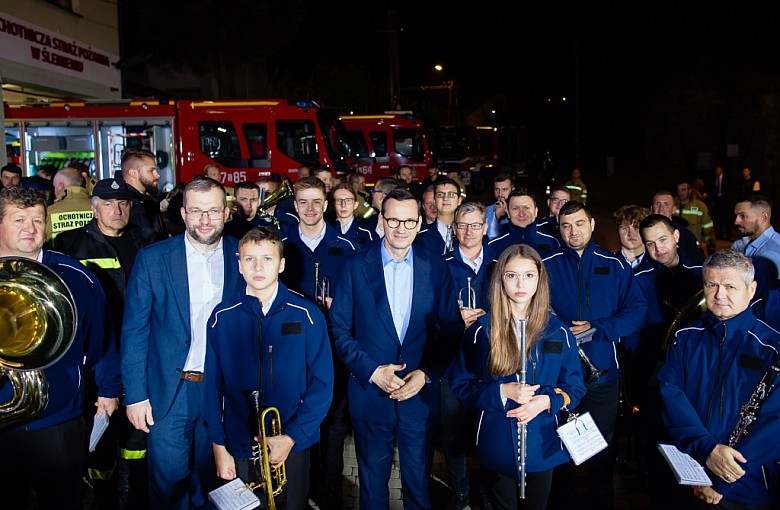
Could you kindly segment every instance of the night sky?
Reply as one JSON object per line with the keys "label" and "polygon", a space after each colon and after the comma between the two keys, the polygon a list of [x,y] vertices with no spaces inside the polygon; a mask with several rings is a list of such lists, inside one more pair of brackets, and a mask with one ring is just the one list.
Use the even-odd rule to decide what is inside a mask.
{"label": "night sky", "polygon": [[[353,1],[332,2],[240,0],[199,0],[195,1],[121,0],[120,7],[140,14],[143,20],[126,29],[128,54],[157,53],[174,47],[177,62],[198,61],[205,48],[223,45],[226,57],[241,62],[254,51],[265,51],[272,81],[282,76],[299,83],[311,82],[313,70],[319,63],[354,67],[372,78],[377,90],[389,82],[387,12],[391,8],[397,12],[401,94],[419,98],[413,88],[455,80],[462,119],[491,97],[502,96],[508,100],[502,113],[504,123],[528,126],[530,158],[552,150],[567,168],[580,158],[602,167],[607,156],[614,155],[626,170],[650,166],[690,172],[697,150],[725,151],[726,143],[741,143],[747,129],[733,130],[735,116],[757,106],[759,100],[741,109],[746,94],[734,91],[755,85],[755,96],[775,94],[780,105],[780,3],[764,1],[726,4],[710,2],[501,2]],[[752,134],[753,152],[744,144],[742,153],[756,166],[768,157],[760,149],[766,142]],[[361,87],[337,75],[330,85],[352,92]],[[350,98],[340,95],[338,107],[350,106]],[[737,121],[748,125],[753,119],[747,114]],[[432,68],[439,63],[446,69],[438,75]],[[675,142],[682,146],[660,154]],[[431,94],[431,101],[447,101]]]}
{"label": "night sky", "polygon": [[[351,61],[381,75],[387,73],[387,7],[394,7],[398,13],[401,86],[435,84],[442,78],[457,80],[463,104],[472,104],[499,92],[530,105],[549,96],[574,95],[576,61],[579,65],[580,93],[631,97],[644,92],[671,76],[688,75],[717,80],[734,73],[766,71],[780,67],[779,6],[771,2],[719,5],[709,2],[616,2],[604,7],[581,5],[569,8],[555,2],[438,2],[400,1],[396,2],[317,2],[304,20],[303,34],[289,49],[297,52],[311,44],[313,58],[325,54],[332,58]],[[445,66],[444,76],[436,76],[432,68],[436,62]]]}

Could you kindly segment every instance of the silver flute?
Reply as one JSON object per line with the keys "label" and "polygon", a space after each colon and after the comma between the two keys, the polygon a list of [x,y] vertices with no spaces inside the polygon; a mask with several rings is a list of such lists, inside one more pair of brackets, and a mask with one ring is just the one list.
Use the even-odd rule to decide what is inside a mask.
{"label": "silver flute", "polygon": [[[526,477],[526,470],[527,430],[525,424],[521,424],[518,419],[518,454],[519,476],[518,487],[520,499],[525,499]],[[526,383],[527,375],[527,357],[526,353],[527,347],[526,330],[527,320],[519,320],[519,336],[518,341],[520,353],[520,364],[518,376],[518,381],[523,387]]]}

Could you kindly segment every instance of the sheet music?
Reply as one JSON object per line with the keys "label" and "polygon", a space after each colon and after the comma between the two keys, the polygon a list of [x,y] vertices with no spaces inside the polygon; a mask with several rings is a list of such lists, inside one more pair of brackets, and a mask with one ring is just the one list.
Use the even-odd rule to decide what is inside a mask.
{"label": "sheet music", "polygon": [[664,444],[658,444],[658,448],[671,468],[679,484],[684,485],[707,486],[711,486],[712,483],[705,470],[698,462],[689,455],[684,453],[672,445]]}
{"label": "sheet music", "polygon": [[607,443],[591,416],[589,412],[583,414],[561,426],[557,429],[557,433],[567,449],[574,463],[578,465],[592,457],[607,447]]}
{"label": "sheet music", "polygon": [[109,417],[108,413],[104,411],[98,418],[97,414],[94,418],[92,431],[90,437],[89,448],[89,452],[94,452],[99,441],[108,427],[109,421]]}
{"label": "sheet music", "polygon": [[220,510],[248,510],[256,508],[260,506],[260,500],[252,491],[247,488],[245,483],[239,478],[237,478],[210,492],[209,493],[209,500]]}

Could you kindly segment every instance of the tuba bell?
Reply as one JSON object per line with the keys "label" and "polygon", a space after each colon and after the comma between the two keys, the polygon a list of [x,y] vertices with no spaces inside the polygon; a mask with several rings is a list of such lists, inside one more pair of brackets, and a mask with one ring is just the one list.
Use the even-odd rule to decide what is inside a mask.
{"label": "tuba bell", "polygon": [[46,266],[28,258],[5,257],[0,259],[0,378],[6,377],[10,382],[14,392],[11,400],[0,404],[0,428],[10,427],[34,419],[48,404],[47,386],[42,370],[56,363],[70,347],[76,332],[77,318],[75,302],[69,289],[62,279]]}
{"label": "tuba bell", "polygon": [[275,190],[267,195],[266,196],[263,189],[261,189],[260,205],[256,214],[261,218],[272,221],[277,228],[279,227],[279,220],[267,211],[272,208],[285,199],[293,196],[294,194],[288,180],[283,180],[280,186]]}
{"label": "tuba bell", "polygon": [[667,328],[661,347],[664,352],[670,346],[674,341],[675,333],[683,326],[699,319],[707,309],[703,287],[695,295],[691,296],[678,312]]}

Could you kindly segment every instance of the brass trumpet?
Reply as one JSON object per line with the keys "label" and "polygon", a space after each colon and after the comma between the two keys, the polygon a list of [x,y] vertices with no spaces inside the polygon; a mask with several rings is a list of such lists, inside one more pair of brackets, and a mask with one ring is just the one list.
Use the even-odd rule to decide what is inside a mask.
{"label": "brass trumpet", "polygon": [[271,465],[269,457],[270,451],[267,441],[268,437],[281,435],[281,421],[278,409],[274,407],[260,408],[260,391],[252,391],[256,413],[259,439],[257,444],[252,447],[253,453],[252,461],[259,467],[261,481],[257,483],[250,483],[246,485],[251,491],[261,490],[267,498],[267,509],[276,510],[275,497],[280,495],[286,482],[286,469],[283,463],[278,469]]}

